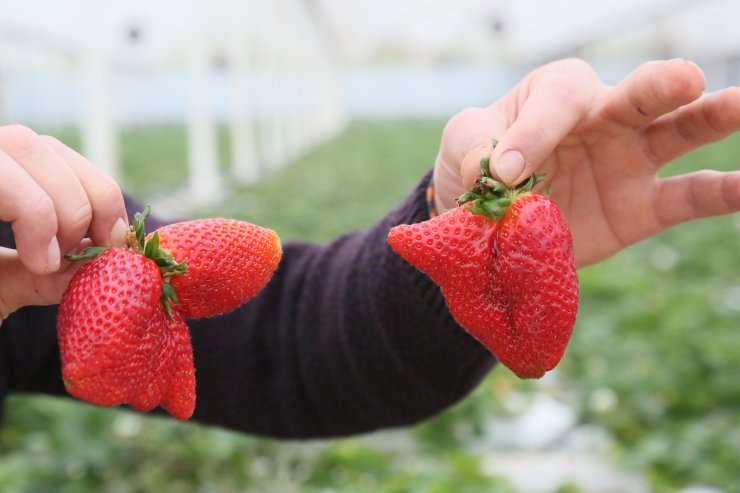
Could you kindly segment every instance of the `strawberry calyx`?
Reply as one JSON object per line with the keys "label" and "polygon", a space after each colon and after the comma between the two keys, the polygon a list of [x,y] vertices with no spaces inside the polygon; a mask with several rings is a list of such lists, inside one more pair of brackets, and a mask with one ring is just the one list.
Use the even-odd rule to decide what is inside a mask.
{"label": "strawberry calyx", "polygon": [[[147,242],[146,235],[145,222],[151,212],[151,208],[147,205],[143,211],[135,214],[133,223],[130,227],[127,236],[127,247],[134,252],[142,255],[151,260],[158,266],[163,282],[160,300],[168,317],[172,319],[170,302],[178,305],[178,300],[176,291],[169,281],[173,276],[182,275],[187,271],[187,260],[177,263],[171,253],[159,247],[159,235],[156,231]],[[78,254],[65,256],[65,260],[74,261],[94,258],[109,247],[89,247]]]}
{"label": "strawberry calyx", "polygon": [[[493,178],[490,171],[490,156],[484,156],[480,162],[480,173],[471,188],[457,199],[458,205],[464,205],[470,211],[476,214],[482,215],[494,220],[498,220],[502,218],[509,207],[517,197],[531,192],[536,185],[544,179],[545,174],[533,174],[525,180],[513,187],[509,187]],[[494,139],[491,146],[496,147],[498,142]]]}
{"label": "strawberry calyx", "polygon": [[187,259],[181,262],[177,262],[169,251],[159,247],[159,235],[156,231],[147,242],[146,237],[145,220],[149,217],[151,210],[148,204],[141,213],[136,213],[128,234],[128,246],[135,252],[141,254],[150,259],[158,266],[163,280],[162,291],[160,301],[168,317],[173,320],[170,303],[179,304],[176,291],[169,281],[173,276],[182,275],[187,271]]}

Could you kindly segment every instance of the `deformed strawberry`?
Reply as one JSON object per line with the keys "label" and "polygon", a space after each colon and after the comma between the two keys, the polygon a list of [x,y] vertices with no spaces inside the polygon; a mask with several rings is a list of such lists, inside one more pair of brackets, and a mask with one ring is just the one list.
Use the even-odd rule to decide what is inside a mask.
{"label": "deformed strawberry", "polygon": [[[123,248],[114,248],[105,251],[82,267],[76,274],[65,292],[58,313],[57,326],[65,387],[72,395],[105,406],[137,401],[143,385],[147,387],[157,387],[153,374],[152,361],[160,357],[167,342],[153,336],[149,329],[153,317],[163,310],[160,304],[162,281],[158,266],[150,259]],[[158,398],[150,404],[139,402],[137,407],[150,409],[160,402]],[[162,391],[150,392],[162,397]]]}
{"label": "deformed strawberry", "polygon": [[571,234],[556,205],[547,197],[531,190],[540,178],[535,176],[511,190],[491,178],[488,161],[483,159],[481,175],[472,190],[459,198],[460,206],[422,223],[397,226],[390,231],[388,240],[392,248],[410,263],[425,273],[440,286],[449,310],[459,324],[488,348],[498,360],[521,378],[539,378],[557,365],[563,355],[571,335],[578,307],[578,285]]}
{"label": "deformed strawberry", "polygon": [[[70,260],[93,258],[75,273],[63,296],[58,313],[57,328],[64,384],[71,395],[98,405],[111,406],[127,403],[136,410],[147,411],[159,405],[179,419],[189,419],[195,408],[195,374],[190,335],[183,316],[205,316],[234,309],[255,295],[265,286],[281,258],[280,244],[274,232],[251,224],[223,219],[187,222],[163,228],[164,244],[160,243],[159,231],[145,239],[144,222],[149,212],[148,207],[143,214],[137,214],[129,236],[129,248],[91,248]],[[187,281],[181,285],[189,303],[181,310],[174,281],[182,277]],[[211,301],[216,310],[207,314],[191,300]],[[165,246],[177,247],[178,260]]]}

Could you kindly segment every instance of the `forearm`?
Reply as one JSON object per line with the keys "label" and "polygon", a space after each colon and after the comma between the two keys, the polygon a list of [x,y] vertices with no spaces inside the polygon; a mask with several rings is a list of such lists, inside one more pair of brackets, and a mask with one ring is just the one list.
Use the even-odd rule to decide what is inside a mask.
{"label": "forearm", "polygon": [[427,219],[423,183],[405,203],[369,230],[350,233],[327,245],[287,244],[283,261],[275,277],[258,297],[222,320],[191,321],[199,389],[195,418],[273,436],[298,437],[343,435],[417,422],[441,411],[467,394],[492,365],[491,355],[452,321],[437,286],[391,251],[386,240],[388,229],[397,223]]}

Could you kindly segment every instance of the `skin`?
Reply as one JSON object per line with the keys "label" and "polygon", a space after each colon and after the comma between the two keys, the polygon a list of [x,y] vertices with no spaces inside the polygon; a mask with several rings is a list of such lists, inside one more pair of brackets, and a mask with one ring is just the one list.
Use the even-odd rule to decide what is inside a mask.
{"label": "skin", "polygon": [[[440,212],[455,206],[455,200],[475,180],[481,156],[490,155],[496,177],[513,185],[532,173],[546,172],[552,195],[573,232],[576,256],[579,267],[595,263],[668,227],[697,218],[740,211],[740,172],[720,173],[708,170],[668,179],[657,179],[656,172],[670,161],[698,147],[724,138],[740,129],[740,89],[734,87],[704,96],[705,79],[698,66],[680,59],[643,64],[614,88],[604,84],[583,60],[564,60],[538,67],[501,99],[486,108],[471,108],[458,113],[446,124],[434,172],[437,195],[435,199]],[[76,267],[60,259],[66,253],[79,250],[86,242],[123,247],[127,225],[122,195],[118,185],[84,158],[52,137],[40,135],[25,127],[12,125],[0,129],[0,219],[12,223],[18,250],[0,249],[0,320],[24,305],[57,304]],[[505,151],[520,151],[524,161],[522,169],[505,171]],[[493,151],[489,142],[494,136],[501,142]]]}
{"label": "skin", "polygon": [[[577,265],[583,267],[600,261],[643,239],[654,235],[669,227],[698,218],[732,213],[740,210],[740,171],[725,173],[707,170],[660,180],[655,174],[672,160],[697,148],[722,139],[740,130],[740,88],[732,87],[710,94],[703,94],[706,83],[703,73],[695,64],[679,59],[644,63],[613,88],[601,82],[590,66],[581,60],[569,59],[548,64],[533,71],[500,100],[485,108],[467,109],[453,117],[445,128],[434,172],[437,209],[443,211],[455,206],[455,198],[471,186],[478,173],[481,156],[490,155],[493,175],[509,185],[514,185],[533,173],[546,173],[551,189],[550,196],[558,205],[572,231]],[[518,151],[524,161],[519,169],[507,168],[507,156]],[[499,144],[492,150],[491,138],[498,138]]]}

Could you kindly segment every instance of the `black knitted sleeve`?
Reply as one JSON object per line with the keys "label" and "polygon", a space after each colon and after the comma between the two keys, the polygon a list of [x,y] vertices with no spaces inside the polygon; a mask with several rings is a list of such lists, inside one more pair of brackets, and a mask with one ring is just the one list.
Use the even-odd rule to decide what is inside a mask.
{"label": "black knitted sleeve", "polygon": [[[219,317],[188,321],[192,337],[197,384],[197,399],[194,420],[255,434],[284,438],[333,437],[413,424],[433,416],[469,394],[494,363],[490,354],[452,320],[436,285],[390,250],[385,238],[391,226],[428,219],[425,191],[430,178],[428,174],[400,206],[368,230],[350,232],[325,245],[295,242],[284,245],[283,261],[269,284],[258,296],[233,312]],[[54,326],[56,307],[27,307],[13,314],[0,329],[0,395],[15,391],[63,394]],[[9,227],[0,227],[0,242],[9,243]]]}

